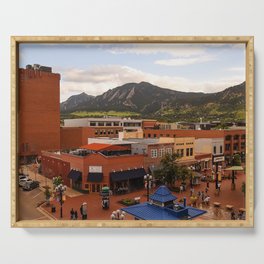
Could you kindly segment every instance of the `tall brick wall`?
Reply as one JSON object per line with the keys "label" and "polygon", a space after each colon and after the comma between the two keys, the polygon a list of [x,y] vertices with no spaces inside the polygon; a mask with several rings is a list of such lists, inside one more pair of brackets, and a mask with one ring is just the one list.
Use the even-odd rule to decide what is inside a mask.
{"label": "tall brick wall", "polygon": [[60,76],[61,75],[42,71],[30,69],[19,69],[19,87],[18,92],[19,96],[18,109],[18,121],[19,119],[18,136],[19,152],[20,156],[39,155],[42,150],[54,150],[60,148]]}

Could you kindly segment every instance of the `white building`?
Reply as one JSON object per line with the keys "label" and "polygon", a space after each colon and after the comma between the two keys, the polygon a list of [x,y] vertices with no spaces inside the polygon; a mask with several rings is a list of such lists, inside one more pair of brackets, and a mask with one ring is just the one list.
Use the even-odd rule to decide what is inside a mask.
{"label": "white building", "polygon": [[142,129],[142,120],[127,118],[121,118],[107,117],[105,118],[85,118],[69,119],[65,119],[64,122],[64,126],[67,127],[117,127],[122,127],[126,131],[137,131]]}
{"label": "white building", "polygon": [[195,143],[194,147],[195,153],[210,153],[213,155],[223,155],[224,153],[224,138],[197,138],[199,139],[195,139]]}

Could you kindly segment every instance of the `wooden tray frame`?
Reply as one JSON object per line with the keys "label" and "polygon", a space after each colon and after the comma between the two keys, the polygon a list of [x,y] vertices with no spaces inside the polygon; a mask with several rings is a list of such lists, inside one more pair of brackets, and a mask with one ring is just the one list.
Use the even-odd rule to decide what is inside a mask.
{"label": "wooden tray frame", "polygon": [[[84,228],[88,227],[93,228],[105,227],[118,228],[128,228],[132,227],[141,228],[147,228],[198,227],[222,227],[226,228],[237,227],[254,227],[254,37],[250,36],[12,36],[11,39],[11,226],[26,228],[30,227],[37,228],[41,227],[68,228]],[[116,43],[184,43],[188,44],[193,43],[244,43],[246,46],[246,187],[246,211],[247,213],[246,220],[214,220],[188,221],[184,220],[178,221],[167,221],[163,220],[159,221],[136,221],[90,220],[85,221],[79,220],[75,221],[65,220],[19,220],[18,199],[18,186],[17,182],[18,162],[18,144],[17,140],[18,128],[17,108],[18,98],[18,84],[19,44],[22,43]]]}

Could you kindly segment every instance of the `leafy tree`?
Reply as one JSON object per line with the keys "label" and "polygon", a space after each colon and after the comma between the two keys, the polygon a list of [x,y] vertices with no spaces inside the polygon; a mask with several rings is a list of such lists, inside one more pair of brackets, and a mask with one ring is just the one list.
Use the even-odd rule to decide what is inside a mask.
{"label": "leafy tree", "polygon": [[178,169],[179,178],[184,184],[186,181],[187,180],[191,180],[192,178],[192,171],[186,166],[179,166]]}
{"label": "leafy tree", "polygon": [[53,177],[52,181],[53,183],[53,188],[55,189],[58,185],[63,184],[63,180],[61,176],[56,176],[58,177]]}
{"label": "leafy tree", "polygon": [[163,184],[167,184],[171,186],[174,184],[177,179],[179,179],[179,171],[180,173],[179,167],[177,163],[178,157],[179,157],[176,153],[170,154],[167,153],[162,159],[160,165],[161,163],[161,168],[155,171],[154,174],[155,178],[160,180]]}
{"label": "leafy tree", "polygon": [[51,190],[50,192],[50,187],[48,186],[44,186],[45,191],[44,192],[45,198],[48,206],[50,203],[50,198],[52,194]]}
{"label": "leafy tree", "polygon": [[233,157],[233,166],[241,166],[241,156],[239,154],[235,154]]}

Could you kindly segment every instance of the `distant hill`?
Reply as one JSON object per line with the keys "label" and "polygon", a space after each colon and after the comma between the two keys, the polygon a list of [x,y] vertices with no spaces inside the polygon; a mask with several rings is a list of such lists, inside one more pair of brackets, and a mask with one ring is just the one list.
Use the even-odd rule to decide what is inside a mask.
{"label": "distant hill", "polygon": [[95,97],[84,93],[78,95],[72,96],[67,100],[61,104],[61,113],[65,116],[77,111],[116,111],[120,112],[129,111],[140,114],[142,118],[155,118],[161,120],[173,121],[177,120],[186,121],[196,120],[201,117],[207,120],[212,120],[218,118],[229,120],[241,120],[245,119],[245,82],[216,93],[203,93],[181,92],[159,87],[146,82],[139,83],[128,83],[118,87],[109,90],[101,95]]}

